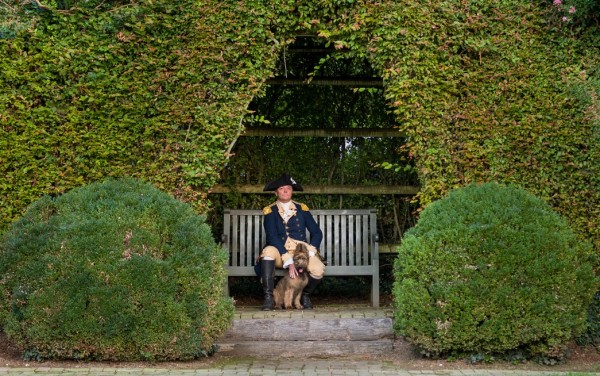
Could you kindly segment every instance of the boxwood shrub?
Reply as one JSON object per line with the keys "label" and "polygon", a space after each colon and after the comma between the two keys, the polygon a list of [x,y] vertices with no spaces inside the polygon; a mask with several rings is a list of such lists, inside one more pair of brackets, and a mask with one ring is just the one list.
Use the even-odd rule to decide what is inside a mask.
{"label": "boxwood shrub", "polygon": [[203,217],[198,215],[187,205],[143,182],[126,178],[114,179],[73,190],[56,198],[44,197],[32,204],[24,216],[7,231],[0,245],[0,323],[8,338],[22,350],[26,359],[154,360],[192,359],[214,353],[216,339],[230,326],[233,315],[233,303],[223,292],[225,254],[215,242]]}
{"label": "boxwood shrub", "polygon": [[475,360],[502,354],[516,354],[520,357],[531,357],[552,362],[564,359],[566,346],[573,338],[585,330],[587,309],[598,285],[593,269],[596,265],[591,244],[578,238],[563,219],[541,200],[519,188],[491,183],[470,185],[453,191],[445,198],[431,204],[423,210],[416,226],[405,234],[394,266],[395,282],[393,291],[395,308],[394,329],[429,356],[464,356]]}

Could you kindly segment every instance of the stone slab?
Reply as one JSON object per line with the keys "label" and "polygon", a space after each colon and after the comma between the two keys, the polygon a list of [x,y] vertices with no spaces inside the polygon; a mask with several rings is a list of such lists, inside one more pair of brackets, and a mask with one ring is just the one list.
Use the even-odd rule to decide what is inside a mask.
{"label": "stone slab", "polygon": [[232,328],[227,331],[222,338],[229,341],[350,341],[370,341],[389,338],[393,338],[392,319],[387,317],[379,318],[347,318],[313,319],[292,318],[288,319],[268,319],[234,320]]}
{"label": "stone slab", "polygon": [[383,354],[393,352],[393,340],[389,339],[369,341],[244,341],[230,342],[223,340],[218,343],[219,347],[218,353],[223,355],[234,356],[275,356],[296,358],[300,356],[342,356],[350,354]]}

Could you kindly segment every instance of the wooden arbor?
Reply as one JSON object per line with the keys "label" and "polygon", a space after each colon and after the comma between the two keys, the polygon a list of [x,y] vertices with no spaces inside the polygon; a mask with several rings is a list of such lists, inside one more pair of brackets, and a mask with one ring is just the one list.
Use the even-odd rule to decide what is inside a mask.
{"label": "wooden arbor", "polygon": [[[239,137],[270,138],[325,138],[338,139],[341,146],[342,153],[346,150],[344,146],[349,139],[363,138],[367,139],[380,138],[396,139],[400,141],[405,135],[392,125],[394,121],[386,122],[379,122],[358,121],[353,124],[354,128],[348,123],[347,128],[339,128],[345,121],[319,125],[321,118],[317,116],[309,121],[300,121],[297,125],[289,121],[282,126],[276,127],[263,126],[260,122],[241,130],[227,152],[231,153],[234,145]],[[344,184],[342,175],[341,183],[336,185],[329,184],[317,185],[303,184],[303,190],[302,195],[334,195],[339,197],[339,207],[343,208],[344,195],[353,196],[360,195],[397,197],[393,200],[401,200],[404,204],[392,205],[394,213],[386,218],[394,218],[394,230],[386,231],[390,233],[401,233],[405,225],[398,224],[401,216],[397,211],[403,211],[409,205],[407,196],[415,196],[421,188],[416,185],[397,183],[393,185],[373,184],[376,179],[370,179],[370,185],[365,185],[359,180],[350,185]],[[357,72],[328,72],[332,75],[325,77],[302,78],[302,74],[298,74],[294,77],[275,77],[267,80],[266,84],[272,86],[275,93],[281,92],[282,86],[312,86],[319,91],[318,87],[339,87],[343,86],[347,88],[383,88],[383,80],[379,77],[366,77],[370,74],[368,70],[360,72],[361,77],[342,76],[346,74],[352,74]],[[213,187],[210,192],[214,194],[223,194],[231,192],[254,195],[272,195],[272,192],[263,192],[264,184],[242,184],[238,182],[231,185],[220,184]],[[290,91],[294,93],[303,93],[303,89],[299,89]],[[267,117],[271,113],[266,110],[263,114]],[[316,52],[312,49],[303,52]],[[296,117],[303,114],[295,113]],[[380,197],[375,200],[380,203]],[[325,121],[332,120],[325,117]],[[251,109],[259,111],[256,107]],[[378,123],[378,127],[372,126]],[[272,141],[262,139],[267,142]]]}
{"label": "wooden arbor", "polygon": [[[404,137],[397,129],[389,128],[348,128],[344,129],[306,128],[291,128],[253,127],[238,135],[238,137],[336,137],[345,138],[368,137]],[[404,195],[413,196],[419,192],[419,187],[407,185],[403,186],[371,185],[358,186],[340,185],[304,185],[302,194],[346,194],[385,195]],[[266,84],[271,85],[296,86],[345,86],[354,88],[383,87],[383,80],[378,77],[315,77],[311,79],[280,77],[275,77],[267,80]],[[217,185],[212,188],[211,193],[227,193],[233,190],[240,193],[263,194],[271,192],[263,192],[263,185],[237,185],[233,188],[223,185]],[[304,52],[315,53],[314,49],[303,50],[297,48],[295,52]],[[229,150],[233,147],[234,141]]]}

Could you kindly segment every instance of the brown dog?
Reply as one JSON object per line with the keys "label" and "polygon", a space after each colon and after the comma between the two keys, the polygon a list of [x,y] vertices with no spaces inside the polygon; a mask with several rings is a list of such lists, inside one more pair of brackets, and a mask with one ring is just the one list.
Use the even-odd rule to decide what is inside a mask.
{"label": "brown dog", "polygon": [[300,302],[303,289],[308,283],[308,277],[307,270],[309,255],[308,250],[304,244],[298,244],[294,253],[293,259],[295,267],[298,272],[298,277],[292,278],[287,274],[280,280],[275,289],[273,294],[275,303],[275,308],[282,308],[289,309],[294,308],[299,309],[303,308]]}

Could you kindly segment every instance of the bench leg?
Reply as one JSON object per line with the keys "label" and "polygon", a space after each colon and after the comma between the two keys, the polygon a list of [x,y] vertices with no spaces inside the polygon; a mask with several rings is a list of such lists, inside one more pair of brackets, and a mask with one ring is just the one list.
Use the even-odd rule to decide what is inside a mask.
{"label": "bench leg", "polygon": [[380,302],[379,301],[379,275],[377,272],[374,276],[373,274],[372,283],[372,290],[371,295],[372,307],[376,307],[375,308],[379,307]]}

